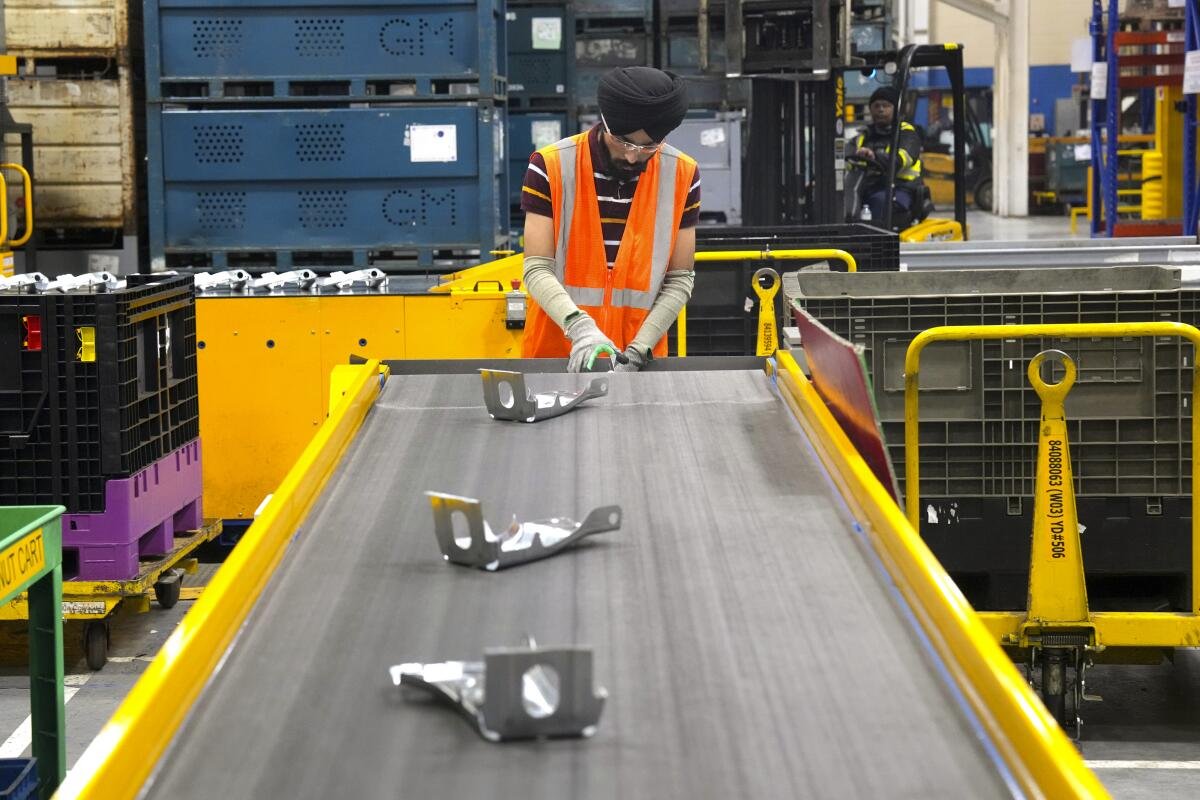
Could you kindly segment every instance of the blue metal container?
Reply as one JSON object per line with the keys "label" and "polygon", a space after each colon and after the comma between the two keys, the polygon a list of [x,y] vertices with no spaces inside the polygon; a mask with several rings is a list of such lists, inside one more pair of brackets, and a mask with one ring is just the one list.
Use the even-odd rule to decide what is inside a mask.
{"label": "blue metal container", "polygon": [[508,126],[509,188],[509,202],[516,221],[521,218],[519,209],[523,182],[529,159],[533,151],[578,132],[568,123],[568,113],[535,113],[510,113]]}
{"label": "blue metal container", "polygon": [[550,4],[530,7],[512,7],[507,11],[508,69],[508,92],[510,108],[526,110],[570,108],[574,79],[575,47],[575,21],[569,5]]}
{"label": "blue metal container", "polygon": [[408,99],[503,98],[506,90],[504,2],[374,0],[149,0],[145,6],[146,75],[148,102],[182,98],[192,103],[207,100],[301,101],[332,97]]}
{"label": "blue metal container", "polygon": [[147,129],[150,245],[153,262],[171,264],[171,254],[212,253],[212,266],[223,267],[225,255],[248,251],[285,251],[278,265],[287,266],[292,252],[353,251],[352,264],[364,264],[372,251],[417,250],[427,262],[432,248],[488,251],[504,244],[508,222],[501,226],[501,209],[507,197],[503,112],[492,103],[405,104],[362,108],[219,110],[167,110],[151,105]]}
{"label": "blue metal container", "polygon": [[581,18],[589,17],[602,18],[644,19],[648,22],[653,16],[653,0],[574,0],[573,4],[576,14]]}

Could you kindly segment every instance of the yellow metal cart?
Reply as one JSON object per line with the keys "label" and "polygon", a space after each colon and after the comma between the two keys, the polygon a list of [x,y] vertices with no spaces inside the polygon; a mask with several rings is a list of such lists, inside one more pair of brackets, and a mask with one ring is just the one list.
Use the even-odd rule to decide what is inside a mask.
{"label": "yellow metal cart", "polygon": [[[219,536],[223,527],[220,520],[207,520],[200,530],[176,534],[172,551],[161,558],[143,563],[136,577],[118,581],[63,581],[62,586],[62,619],[83,621],[82,640],[87,665],[94,670],[100,670],[107,662],[109,645],[109,620],[121,607],[139,614],[150,610],[151,596],[165,609],[173,607],[180,598],[183,574],[197,572],[197,561],[193,553],[203,544]],[[13,597],[0,607],[0,622],[29,619],[29,597],[24,593]]]}

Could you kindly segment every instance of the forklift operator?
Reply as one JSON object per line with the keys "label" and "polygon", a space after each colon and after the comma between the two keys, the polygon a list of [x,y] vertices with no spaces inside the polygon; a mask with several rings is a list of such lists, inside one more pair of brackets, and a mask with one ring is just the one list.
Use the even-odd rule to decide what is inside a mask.
{"label": "forklift operator", "polygon": [[[854,141],[852,154],[877,166],[879,170],[871,169],[865,182],[863,195],[865,204],[869,207],[872,219],[881,222],[885,219],[892,140],[899,94],[895,87],[880,87],[871,95],[869,106],[872,122]],[[920,198],[922,167],[920,159],[921,138],[914,125],[900,120],[899,161],[896,166],[895,205],[910,213]],[[863,167],[851,164],[849,168],[854,169]]]}
{"label": "forklift operator", "polygon": [[522,208],[526,212],[524,279],[530,298],[523,350],[525,358],[567,357],[569,372],[589,371],[600,355],[611,356],[618,371],[635,371],[666,352],[666,333],[688,300],[694,285],[695,226],[699,218],[700,184],[696,161],[663,141],[682,122],[687,111],[686,87],[682,78],[650,67],[615,68],[603,76],[597,89],[601,121],[590,130],[540,149],[531,156],[523,185]]}

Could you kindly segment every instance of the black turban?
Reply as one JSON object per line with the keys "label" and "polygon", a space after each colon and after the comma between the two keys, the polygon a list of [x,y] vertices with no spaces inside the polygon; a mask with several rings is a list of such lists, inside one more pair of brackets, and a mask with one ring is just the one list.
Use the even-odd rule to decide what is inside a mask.
{"label": "black turban", "polygon": [[876,102],[878,100],[884,100],[894,106],[898,106],[899,92],[894,86],[884,86],[876,89],[870,97],[869,104]]}
{"label": "black turban", "polygon": [[688,109],[686,85],[679,76],[650,67],[636,66],[615,68],[603,75],[598,85],[598,100],[601,112],[612,134],[627,135],[643,129],[655,142],[660,142],[681,123]]}

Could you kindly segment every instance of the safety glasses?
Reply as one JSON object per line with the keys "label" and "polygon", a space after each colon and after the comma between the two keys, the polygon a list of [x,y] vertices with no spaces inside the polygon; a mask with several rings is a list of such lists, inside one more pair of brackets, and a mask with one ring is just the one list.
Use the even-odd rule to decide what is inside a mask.
{"label": "safety glasses", "polygon": [[613,133],[602,113],[600,117],[603,125],[607,133],[628,152],[635,152],[641,155],[652,155],[661,149],[663,143],[659,143],[648,145],[641,145],[628,141],[621,137]]}

